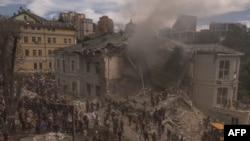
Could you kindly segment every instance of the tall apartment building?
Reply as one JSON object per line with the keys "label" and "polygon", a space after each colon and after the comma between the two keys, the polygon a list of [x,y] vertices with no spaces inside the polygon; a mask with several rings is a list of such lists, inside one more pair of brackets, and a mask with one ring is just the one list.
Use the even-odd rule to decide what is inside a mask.
{"label": "tall apartment building", "polygon": [[103,33],[113,33],[114,31],[114,27],[113,20],[111,19],[107,16],[104,16],[100,17],[98,22],[97,29],[98,31],[97,32],[102,34]]}
{"label": "tall apartment building", "polygon": [[34,72],[41,71],[53,71],[54,69],[53,58],[52,53],[55,49],[75,44],[76,40],[75,29],[74,27],[68,24],[63,23],[56,21],[50,21],[33,13],[29,10],[25,10],[20,7],[17,14],[14,13],[14,15],[12,18],[21,22],[21,38],[19,41],[19,45],[21,52],[17,59],[22,59],[21,63],[15,68],[21,71],[30,71]]}
{"label": "tall apartment building", "polygon": [[70,11],[67,13],[60,13],[59,17],[60,21],[64,22],[68,24],[70,24],[74,26],[76,30],[76,34],[77,38],[81,38],[80,39],[84,37],[84,32],[83,21],[85,18],[85,14],[81,13],[78,13]]}
{"label": "tall apartment building", "polygon": [[243,24],[239,23],[222,23],[212,22],[209,27],[210,31],[217,33],[220,37],[225,37],[227,33],[232,32],[232,31],[240,29],[247,32],[247,26]]}
{"label": "tall apartment building", "polygon": [[87,19],[83,19],[82,24],[83,31],[83,35],[86,36],[94,34],[94,27],[93,20],[91,19],[85,18]]}

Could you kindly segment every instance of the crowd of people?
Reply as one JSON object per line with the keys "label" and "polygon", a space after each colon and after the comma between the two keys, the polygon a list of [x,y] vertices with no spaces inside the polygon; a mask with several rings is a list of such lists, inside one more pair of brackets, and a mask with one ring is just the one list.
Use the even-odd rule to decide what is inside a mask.
{"label": "crowd of people", "polygon": [[[50,132],[60,132],[68,134],[72,134],[73,132],[80,133],[83,141],[108,141],[111,139],[115,139],[118,141],[123,141],[127,134],[126,135],[127,130],[134,130],[138,136],[138,140],[150,141],[149,140],[155,141],[162,138],[162,135],[167,135],[167,138],[172,138],[177,135],[172,133],[172,131],[166,128],[163,122],[165,119],[165,113],[166,109],[164,107],[158,108],[159,106],[160,97],[151,95],[151,105],[155,109],[151,115],[148,110],[147,112],[145,107],[150,105],[143,105],[145,106],[143,110],[134,109],[132,105],[124,107],[114,101],[106,99],[100,99],[95,102],[88,100],[84,101],[85,105],[85,111],[78,111],[74,106],[64,102],[59,103],[50,99],[57,99],[58,96],[55,90],[56,86],[54,85],[53,80],[48,79],[53,77],[53,74],[34,74],[30,73],[28,79],[23,79],[23,85],[26,89],[38,93],[37,97],[32,97],[25,96],[18,99],[17,113],[19,122],[11,121],[8,122],[9,126],[8,130],[14,133],[17,132],[38,134],[42,134]],[[0,123],[5,123],[7,113],[1,111],[0,119]],[[183,137],[181,135],[180,137],[176,137],[178,141],[183,141]],[[4,132],[7,137],[8,131]]]}

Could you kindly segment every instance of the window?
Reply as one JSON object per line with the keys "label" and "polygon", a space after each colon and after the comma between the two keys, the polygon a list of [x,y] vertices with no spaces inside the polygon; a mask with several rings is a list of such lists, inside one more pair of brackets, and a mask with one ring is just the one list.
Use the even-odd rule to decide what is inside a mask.
{"label": "window", "polygon": [[30,29],[35,30],[35,27],[33,26],[30,27],[32,28]]}
{"label": "window", "polygon": [[75,63],[73,59],[71,62],[71,70],[74,71]]}
{"label": "window", "polygon": [[218,88],[217,97],[217,104],[219,104],[226,105],[228,92],[228,88]]}
{"label": "window", "polygon": [[90,95],[91,93],[91,84],[87,83],[86,88],[87,86],[87,94]]}
{"label": "window", "polygon": [[29,56],[29,50],[27,48],[25,51],[25,56]]}
{"label": "window", "polygon": [[64,73],[65,71],[65,60],[62,60],[62,67]]}
{"label": "window", "polygon": [[33,67],[36,71],[37,67],[37,63],[34,63],[33,66]]}
{"label": "window", "polygon": [[55,28],[52,28],[52,32],[55,32]]}
{"label": "window", "polygon": [[33,50],[33,56],[37,56],[37,54],[36,50]]}
{"label": "window", "polygon": [[100,73],[100,63],[98,62],[96,62],[96,73]]}
{"label": "window", "polygon": [[57,67],[59,70],[60,66],[60,62],[58,58],[57,60]]}
{"label": "window", "polygon": [[96,96],[100,96],[101,95],[101,91],[100,86],[96,85]]}
{"label": "window", "polygon": [[229,70],[230,62],[228,61],[220,61],[219,68],[219,78],[222,79],[229,79]]}
{"label": "window", "polygon": [[37,27],[37,30],[41,30],[41,28],[39,27]]}
{"label": "window", "polygon": [[239,121],[239,119],[237,118],[232,117],[231,121],[231,125],[238,125]]}
{"label": "window", "polygon": [[87,62],[87,67],[86,68],[87,70],[85,71],[90,72],[90,62]]}
{"label": "window", "polygon": [[47,27],[47,31],[50,31],[52,29],[48,28]]}
{"label": "window", "polygon": [[41,63],[39,63],[39,69],[43,69],[43,64]]}
{"label": "window", "polygon": [[77,88],[77,84],[74,80],[72,83],[72,92],[75,92]]}
{"label": "window", "polygon": [[48,56],[51,56],[52,55],[52,51],[50,50],[48,50]]}
{"label": "window", "polygon": [[71,39],[68,39],[68,43],[71,44]]}
{"label": "window", "polygon": [[67,39],[65,37],[64,39],[64,43],[66,44],[67,43]]}
{"label": "window", "polygon": [[55,45],[56,41],[56,38],[53,38],[53,42]]}
{"label": "window", "polygon": [[42,56],[42,50],[38,50],[38,56]]}
{"label": "window", "polygon": [[24,43],[28,43],[28,37],[26,35],[24,38]]}
{"label": "window", "polygon": [[51,70],[52,66],[52,62],[49,62],[49,67]]}
{"label": "window", "polygon": [[32,37],[32,42],[35,43],[36,43],[36,38],[34,37]]}
{"label": "window", "polygon": [[48,38],[48,43],[51,43],[51,38]]}
{"label": "window", "polygon": [[233,91],[232,101],[236,101],[237,99],[237,87],[235,87],[234,86]]}
{"label": "window", "polygon": [[60,78],[56,79],[58,80],[58,86],[60,86]]}
{"label": "window", "polygon": [[37,39],[39,44],[40,42],[41,44],[41,37],[39,37]]}

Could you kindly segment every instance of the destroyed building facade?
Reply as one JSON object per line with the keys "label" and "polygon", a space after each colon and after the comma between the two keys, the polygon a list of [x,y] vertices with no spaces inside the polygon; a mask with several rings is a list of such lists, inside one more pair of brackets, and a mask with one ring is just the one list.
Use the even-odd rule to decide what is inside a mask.
{"label": "destroyed building facade", "polygon": [[54,52],[55,58],[55,74],[59,93],[70,95],[76,97],[83,97],[81,98],[100,96],[106,93],[110,90],[110,86],[113,80],[121,78],[121,72],[120,74],[121,64],[121,55],[123,51],[125,46],[122,42],[126,39],[124,37],[119,35],[114,34],[110,35],[102,36],[84,43],[71,46],[59,49]]}

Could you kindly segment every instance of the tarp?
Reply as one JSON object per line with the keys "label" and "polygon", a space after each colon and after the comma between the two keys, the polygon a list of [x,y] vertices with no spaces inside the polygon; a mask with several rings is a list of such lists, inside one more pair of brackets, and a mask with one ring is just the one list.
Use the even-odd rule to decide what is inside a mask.
{"label": "tarp", "polygon": [[58,132],[58,133],[51,132],[46,134],[40,135],[36,135],[38,136],[33,137],[33,141],[59,141],[57,140],[62,141],[69,141],[71,140],[69,135]]}

